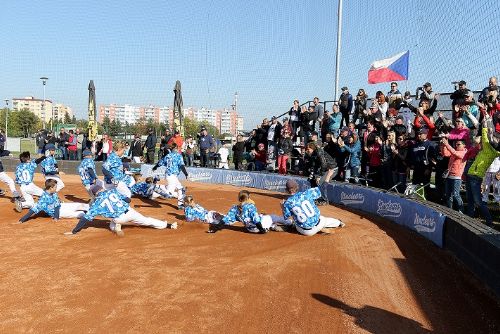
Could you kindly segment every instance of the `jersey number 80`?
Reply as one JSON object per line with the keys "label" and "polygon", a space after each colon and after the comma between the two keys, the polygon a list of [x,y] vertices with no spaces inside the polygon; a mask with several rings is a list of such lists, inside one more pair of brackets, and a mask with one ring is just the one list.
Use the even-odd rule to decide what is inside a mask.
{"label": "jersey number 80", "polygon": [[292,211],[295,215],[297,219],[300,223],[302,223],[306,222],[308,218],[310,218],[314,217],[315,213],[315,211],[313,205],[308,200],[304,200],[300,205],[301,206],[293,206]]}

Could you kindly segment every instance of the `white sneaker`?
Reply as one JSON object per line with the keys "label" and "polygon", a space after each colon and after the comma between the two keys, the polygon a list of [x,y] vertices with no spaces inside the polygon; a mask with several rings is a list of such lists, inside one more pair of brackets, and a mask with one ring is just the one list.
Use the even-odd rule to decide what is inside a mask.
{"label": "white sneaker", "polygon": [[168,222],[167,224],[167,228],[173,229],[177,229],[178,227],[178,226],[177,222],[176,222],[169,224]]}
{"label": "white sneaker", "polygon": [[15,202],[15,210],[18,212],[22,212],[23,208],[22,206],[22,202],[18,199],[16,199]]}
{"label": "white sneaker", "polygon": [[121,224],[117,223],[115,223],[114,231],[116,234],[116,235],[121,237],[124,236],[124,233],[121,228]]}
{"label": "white sneaker", "polygon": [[346,226],[346,224],[341,221],[340,220],[340,224],[339,227],[342,228]]}
{"label": "white sneaker", "polygon": [[115,228],[116,224],[113,222],[112,221],[109,225],[110,230],[113,232],[115,232]]}

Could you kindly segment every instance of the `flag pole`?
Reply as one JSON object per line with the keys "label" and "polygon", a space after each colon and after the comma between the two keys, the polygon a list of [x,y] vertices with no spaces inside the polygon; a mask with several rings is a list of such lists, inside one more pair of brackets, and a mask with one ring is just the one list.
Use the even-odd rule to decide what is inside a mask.
{"label": "flag pole", "polygon": [[339,75],[340,59],[341,41],[342,19],[342,4],[343,0],[338,0],[338,17],[337,38],[337,43],[336,60],[335,79],[335,83],[334,100],[337,101],[337,96],[339,89]]}

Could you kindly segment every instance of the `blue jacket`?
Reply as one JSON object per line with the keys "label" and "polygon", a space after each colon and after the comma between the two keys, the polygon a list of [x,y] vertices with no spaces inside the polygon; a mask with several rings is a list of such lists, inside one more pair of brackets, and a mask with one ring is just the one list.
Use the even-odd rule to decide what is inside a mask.
{"label": "blue jacket", "polygon": [[347,144],[341,147],[341,151],[344,152],[346,151],[350,153],[350,157],[349,166],[352,167],[357,167],[361,165],[361,159],[360,161],[361,153],[361,145],[359,140],[352,144]]}

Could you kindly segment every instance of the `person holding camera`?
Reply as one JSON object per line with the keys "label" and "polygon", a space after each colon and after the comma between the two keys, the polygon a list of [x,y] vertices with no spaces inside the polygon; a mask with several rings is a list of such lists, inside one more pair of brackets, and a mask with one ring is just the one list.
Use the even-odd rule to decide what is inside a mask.
{"label": "person holding camera", "polygon": [[489,82],[488,86],[483,89],[478,98],[478,101],[484,104],[496,102],[494,98],[494,97],[499,95],[499,88],[497,85],[497,78],[495,77],[491,77],[490,79],[489,77]]}
{"label": "person holding camera", "polygon": [[[432,86],[430,82],[425,82],[422,87],[418,87],[416,96],[418,96],[419,100],[427,100],[432,105],[433,102],[435,97],[435,93],[432,90]],[[421,92],[420,95],[417,93]]]}
{"label": "person holding camera", "polygon": [[458,85],[458,89],[457,86],[455,92],[450,95],[450,99],[452,100],[452,107],[453,109],[455,105],[459,104],[463,104],[465,100],[465,96],[471,91],[466,87],[466,83],[463,79],[457,83]]}

